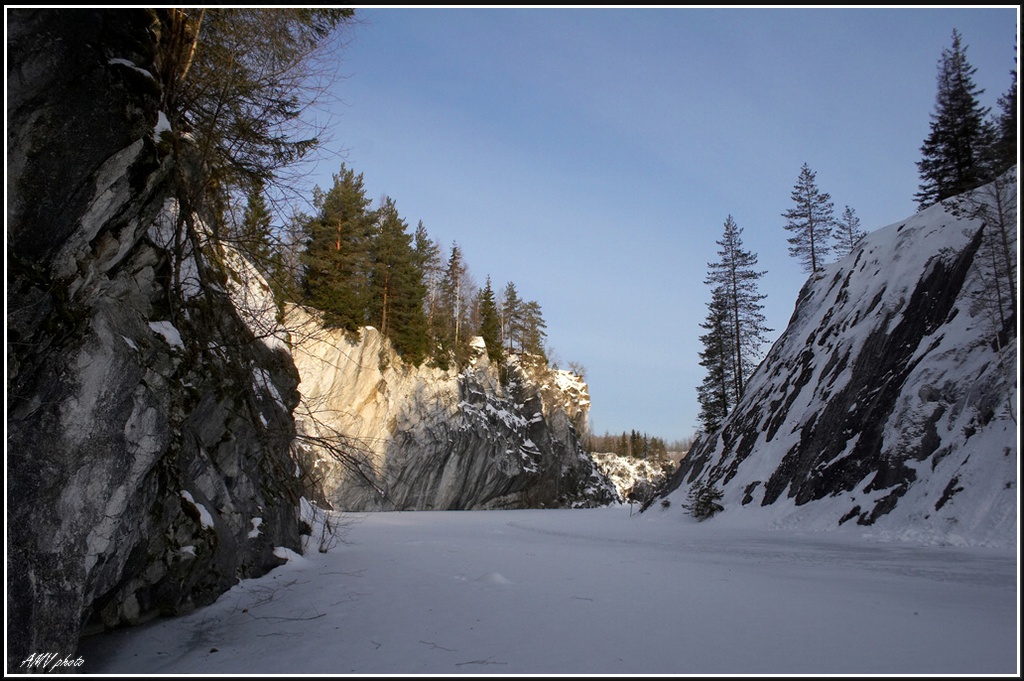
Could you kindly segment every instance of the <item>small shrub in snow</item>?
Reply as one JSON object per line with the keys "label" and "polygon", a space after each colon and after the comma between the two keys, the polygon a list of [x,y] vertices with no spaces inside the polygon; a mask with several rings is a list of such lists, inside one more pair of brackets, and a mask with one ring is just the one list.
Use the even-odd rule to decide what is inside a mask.
{"label": "small shrub in snow", "polygon": [[691,515],[699,520],[703,520],[711,517],[725,508],[717,502],[723,497],[723,492],[710,482],[703,482],[692,485],[688,494],[688,501],[683,507],[690,511]]}
{"label": "small shrub in snow", "polygon": [[666,498],[661,501],[661,504],[662,508],[668,508],[672,505],[669,499]]}

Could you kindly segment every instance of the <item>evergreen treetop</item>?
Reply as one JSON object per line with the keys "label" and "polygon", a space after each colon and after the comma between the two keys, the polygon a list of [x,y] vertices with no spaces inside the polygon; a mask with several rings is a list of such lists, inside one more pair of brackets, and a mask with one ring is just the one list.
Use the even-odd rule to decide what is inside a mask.
{"label": "evergreen treetop", "polygon": [[830,247],[830,241],[834,224],[833,206],[830,195],[819,190],[816,181],[816,175],[805,162],[802,168],[791,195],[794,206],[781,215],[787,220],[785,228],[795,234],[788,239],[790,254],[800,260],[807,272],[814,273],[823,269]]}
{"label": "evergreen treetop", "polygon": [[500,308],[502,325],[502,336],[509,352],[514,352],[514,339],[519,338],[522,332],[522,313],[523,301],[520,299],[514,283],[508,282],[502,295],[502,299]]}
{"label": "evergreen treetop", "polygon": [[489,275],[484,288],[479,295],[479,308],[480,324],[478,332],[485,342],[488,356],[492,364],[500,364],[503,360],[504,354],[501,339],[501,323]]}
{"label": "evergreen treetop", "polygon": [[833,249],[837,259],[844,257],[852,252],[860,240],[865,236],[865,232],[859,228],[860,220],[852,208],[845,206],[842,214],[836,225],[836,240]]}
{"label": "evergreen treetop", "polygon": [[272,231],[272,215],[264,197],[264,188],[262,180],[254,183],[247,193],[245,206],[235,242],[257,267],[266,272],[272,255],[275,250],[274,239]]}
{"label": "evergreen treetop", "polygon": [[721,260],[708,264],[709,270],[705,283],[721,291],[724,297],[731,339],[733,369],[732,373],[737,399],[743,394],[745,381],[753,367],[769,329],[765,325],[762,301],[766,296],[759,293],[758,283],[766,272],[756,270],[757,256],[743,247],[742,231],[730,214],[723,225],[722,238],[716,242],[720,247],[718,254]]}
{"label": "evergreen treetop", "polygon": [[545,349],[546,331],[546,323],[543,317],[541,307],[537,301],[528,301],[522,307],[522,326],[521,349],[523,353],[539,356],[547,360],[547,354]]}
{"label": "evergreen treetop", "polygon": [[1017,163],[1017,132],[1018,128],[1017,115],[1017,73],[1015,69],[1011,71],[1012,81],[1007,91],[999,98],[998,102],[1000,109],[998,117],[994,124],[995,128],[996,139],[992,152],[992,173],[993,177],[1001,174]]}
{"label": "evergreen treetop", "polygon": [[371,202],[365,195],[362,174],[357,175],[343,164],[339,173],[333,176],[334,183],[330,191],[324,192],[318,187],[314,189],[314,204],[318,210],[317,215],[305,226],[306,248],[303,259],[304,271],[303,286],[308,304],[322,311],[326,325],[354,331],[368,322],[370,241],[374,228],[375,215],[368,209]]}
{"label": "evergreen treetop", "polygon": [[978,88],[972,79],[976,71],[967,60],[966,49],[959,32],[954,28],[952,35],[952,46],[943,50],[939,63],[935,109],[931,116],[930,131],[921,148],[922,158],[917,164],[921,180],[916,198],[919,210],[979,186],[987,179],[984,163],[986,153],[993,143],[993,130],[986,124],[987,108],[981,106],[979,99],[984,90]]}

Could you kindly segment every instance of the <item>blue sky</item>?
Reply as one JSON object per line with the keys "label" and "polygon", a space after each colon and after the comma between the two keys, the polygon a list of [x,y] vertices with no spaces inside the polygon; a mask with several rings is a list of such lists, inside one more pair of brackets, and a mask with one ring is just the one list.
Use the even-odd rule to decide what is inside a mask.
{"label": "blue sky", "polygon": [[541,303],[554,360],[584,364],[593,402],[591,419],[594,432],[637,430],[671,440],[690,436],[698,427],[699,337],[709,295],[704,279],[729,214],[743,231],[744,246],[759,256],[766,315],[773,342],[784,329],[806,275],[788,253],[783,214],[802,165],[807,162],[839,212],[849,204],[869,232],[915,213],[920,151],[934,106],[937,63],[955,28],[960,31],[986,107],[1008,90],[1015,61],[1018,9],[1005,6],[992,8],[834,9],[596,9],[357,9],[358,24],[349,27],[327,116],[332,156],[320,162],[310,180],[326,189],[343,161],[363,177],[369,197],[390,196],[412,229],[420,220],[446,253],[457,241],[479,286],[489,275],[496,290],[513,280],[521,296]]}

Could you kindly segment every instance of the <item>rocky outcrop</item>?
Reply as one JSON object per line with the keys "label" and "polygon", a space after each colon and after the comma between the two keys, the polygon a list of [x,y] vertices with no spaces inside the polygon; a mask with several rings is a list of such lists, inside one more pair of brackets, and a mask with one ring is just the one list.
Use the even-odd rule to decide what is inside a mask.
{"label": "rocky outcrop", "polygon": [[674,462],[670,458],[658,459],[643,459],[611,453],[595,453],[591,455],[600,470],[606,474],[614,485],[621,499],[634,503],[645,503],[657,494],[675,468]]}
{"label": "rocky outcrop", "polygon": [[474,357],[463,371],[447,371],[425,365],[417,367],[404,363],[376,329],[364,327],[358,337],[322,327],[301,308],[291,308],[288,327],[296,330],[293,352],[301,377],[303,404],[295,414],[299,432],[335,443],[326,447],[304,439],[305,464],[323,490],[323,501],[340,510],[478,509],[604,505],[617,499],[614,489],[577,442],[578,428],[585,426],[589,403],[585,383],[567,372],[552,370],[535,357],[512,357],[505,382],[501,382],[498,368],[490,365],[482,344],[477,344]]}
{"label": "rocky outcrop", "polygon": [[242,577],[257,575],[282,562],[274,555],[275,547],[299,548],[298,481],[289,455],[298,377],[287,353],[255,340],[227,295],[224,276],[209,268],[208,285],[185,296],[172,293],[171,271],[187,254],[172,257],[162,237],[161,221],[173,215],[174,162],[155,141],[160,86],[154,77],[155,15],[150,11],[15,9],[7,11],[8,67],[7,366],[7,665],[13,673],[31,653],[73,658],[83,627],[111,627],[208,603]]}
{"label": "rocky outcrop", "polygon": [[727,513],[762,513],[766,519],[824,529],[849,524],[949,541],[979,543],[1016,541],[1016,311],[1004,306],[1004,321],[993,311],[991,260],[984,253],[985,228],[980,220],[958,218],[950,201],[868,235],[854,253],[811,278],[802,290],[789,326],[751,377],[745,395],[718,431],[699,439],[662,494],[683,494],[691,484],[712,482],[721,488]]}

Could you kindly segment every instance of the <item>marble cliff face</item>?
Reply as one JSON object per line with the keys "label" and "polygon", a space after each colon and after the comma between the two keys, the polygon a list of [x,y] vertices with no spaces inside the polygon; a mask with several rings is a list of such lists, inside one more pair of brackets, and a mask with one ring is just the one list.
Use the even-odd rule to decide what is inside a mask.
{"label": "marble cliff face", "polygon": [[8,11],[8,371],[7,376],[8,670],[13,671],[31,652],[73,656],[82,629],[133,623],[154,615],[180,612],[211,601],[241,577],[257,575],[282,562],[273,554],[276,546],[299,548],[298,500],[301,492],[290,455],[298,378],[289,355],[256,341],[211,269],[211,287],[184,295],[169,284],[170,272],[191,256],[169,252],[160,225],[174,215],[174,158],[162,151],[154,133],[159,119],[159,87],[154,76],[154,14],[148,11],[34,10]]}
{"label": "marble cliff face", "polygon": [[526,356],[511,358],[503,381],[498,367],[491,366],[479,338],[469,365],[460,371],[405,364],[377,330],[365,326],[357,337],[320,328],[303,309],[291,308],[289,326],[299,330],[292,352],[301,376],[302,406],[295,412],[299,433],[320,436],[334,434],[341,450],[351,458],[342,461],[314,444],[302,446],[308,469],[315,471],[322,488],[322,500],[341,510],[425,510],[587,506],[607,504],[617,499],[614,489],[576,439],[579,428],[584,427],[590,403],[585,383],[568,372],[553,370],[538,358]]}

